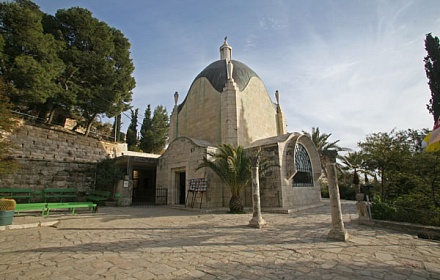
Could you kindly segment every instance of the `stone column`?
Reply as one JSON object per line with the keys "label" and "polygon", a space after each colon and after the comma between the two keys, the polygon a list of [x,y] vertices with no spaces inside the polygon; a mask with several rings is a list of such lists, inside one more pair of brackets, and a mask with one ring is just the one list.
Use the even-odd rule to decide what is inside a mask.
{"label": "stone column", "polygon": [[256,154],[252,156],[251,161],[251,166],[252,188],[252,196],[253,212],[253,216],[249,223],[249,226],[259,228],[261,229],[263,227],[267,224],[263,218],[261,214],[261,202],[260,198],[259,175],[259,165],[261,149]]}
{"label": "stone column", "polygon": [[177,138],[178,138],[178,101],[179,95],[177,91],[176,91],[174,95],[174,100],[175,104],[172,112],[170,116],[169,126],[168,137],[169,135],[168,143],[170,143]]}
{"label": "stone column", "polygon": [[328,235],[328,238],[337,240],[344,241],[348,240],[349,235],[344,226],[344,223],[342,217],[341,205],[340,200],[339,189],[337,181],[336,168],[336,161],[337,151],[331,150],[324,154],[324,157],[326,161],[327,180],[329,185],[330,205],[332,223],[332,227]]}

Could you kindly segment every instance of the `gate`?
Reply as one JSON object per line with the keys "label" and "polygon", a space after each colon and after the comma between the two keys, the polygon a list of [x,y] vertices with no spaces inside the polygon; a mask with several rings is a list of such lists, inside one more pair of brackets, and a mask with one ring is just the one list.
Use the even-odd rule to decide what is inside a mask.
{"label": "gate", "polygon": [[167,199],[168,189],[166,188],[156,188],[155,203],[157,205],[166,205],[167,203]]}

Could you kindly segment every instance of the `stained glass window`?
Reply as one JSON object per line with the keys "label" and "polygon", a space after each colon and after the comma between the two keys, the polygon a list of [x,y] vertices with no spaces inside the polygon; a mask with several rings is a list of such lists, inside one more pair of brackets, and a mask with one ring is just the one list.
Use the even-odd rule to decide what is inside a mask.
{"label": "stained glass window", "polygon": [[304,146],[298,143],[295,147],[295,165],[297,172],[293,178],[292,183],[292,187],[309,187],[313,186],[313,182],[312,169],[311,162],[307,151]]}

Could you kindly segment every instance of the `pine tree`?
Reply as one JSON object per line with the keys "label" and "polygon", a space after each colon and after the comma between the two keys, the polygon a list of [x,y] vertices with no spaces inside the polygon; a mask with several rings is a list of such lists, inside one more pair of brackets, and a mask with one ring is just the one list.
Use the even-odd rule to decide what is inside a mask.
{"label": "pine tree", "polygon": [[97,116],[103,114],[109,117],[114,117],[129,109],[132,98],[132,90],[135,86],[135,80],[132,76],[134,67],[130,54],[130,43],[122,32],[97,19],[86,9],[78,7],[58,10],[55,16],[45,14],[30,0],[13,0],[11,1],[0,1],[0,74],[8,90],[6,94],[15,108],[40,116],[50,123],[55,111],[75,117],[79,126],[85,127],[87,136]]}
{"label": "pine tree", "polygon": [[151,108],[148,104],[143,122],[140,133],[141,132],[140,147],[144,152],[149,153],[161,153],[165,147],[168,135],[169,119],[166,109],[160,105],[155,108],[154,113],[152,118],[151,115]]}
{"label": "pine tree", "polygon": [[169,118],[166,109],[161,105],[160,105],[155,108],[152,121],[152,125],[154,136],[154,141],[153,152],[155,153],[159,153],[163,152],[164,148],[165,148],[168,136],[169,120]]}
{"label": "pine tree", "polygon": [[428,54],[424,59],[426,75],[429,80],[428,84],[431,92],[431,97],[427,106],[428,111],[433,115],[435,124],[437,122],[440,116],[440,45],[438,37],[433,37],[430,33],[426,35],[425,48]]}
{"label": "pine tree", "polygon": [[117,142],[121,142],[121,138],[122,140],[124,137],[123,133],[119,130],[121,130],[121,115],[116,115],[115,118],[112,129],[111,135],[116,143]]}
{"label": "pine tree", "polygon": [[10,155],[10,150],[14,144],[6,138],[7,133],[11,132],[17,127],[18,123],[16,119],[11,112],[11,103],[10,105],[9,100],[5,95],[6,90],[7,92],[7,87],[4,83],[0,77],[0,176],[6,174],[10,174],[15,172],[19,166],[17,161],[12,157]]}
{"label": "pine tree", "polygon": [[137,127],[138,113],[138,109],[135,110],[131,110],[131,122],[127,130],[126,138],[126,142],[128,147],[128,150],[133,151],[137,151],[138,140],[137,135]]}
{"label": "pine tree", "polygon": [[139,146],[142,151],[148,153],[152,151],[151,144],[153,141],[152,132],[152,128],[151,109],[150,104],[148,104],[147,108],[144,114],[144,117],[140,132],[141,137]]}

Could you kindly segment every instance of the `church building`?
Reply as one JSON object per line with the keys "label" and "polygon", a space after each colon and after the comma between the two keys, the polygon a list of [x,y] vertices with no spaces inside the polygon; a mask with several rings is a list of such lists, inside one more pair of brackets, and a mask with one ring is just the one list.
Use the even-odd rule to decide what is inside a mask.
{"label": "church building", "polygon": [[[313,205],[320,203],[320,188],[318,179],[321,174],[319,154],[310,138],[302,133],[287,133],[285,119],[281,108],[279,92],[275,92],[275,104],[271,99],[262,81],[254,71],[242,62],[232,59],[232,48],[225,39],[224,43],[220,48],[220,59],[210,64],[196,76],[185,98],[179,103],[180,95],[176,92],[174,96],[175,104],[170,118],[169,145],[163,155],[158,158],[156,170],[156,189],[167,189],[167,204],[180,204],[193,207],[210,208],[228,207],[231,194],[229,190],[211,170],[204,168],[196,170],[208,152],[215,151],[217,145],[225,143],[242,146],[245,150],[250,149],[261,148],[264,156],[280,166],[273,169],[260,179],[261,199],[262,207],[289,209]],[[251,186],[244,190],[242,198],[245,206],[252,206]]]}

